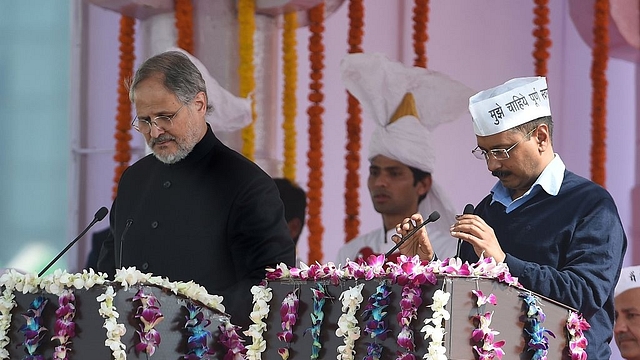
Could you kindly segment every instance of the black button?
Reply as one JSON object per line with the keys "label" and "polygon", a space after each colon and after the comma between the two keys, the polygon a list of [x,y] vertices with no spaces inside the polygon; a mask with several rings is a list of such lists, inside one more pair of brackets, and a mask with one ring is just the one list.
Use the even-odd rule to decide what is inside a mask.
{"label": "black button", "polygon": [[158,227],[158,223],[159,222],[155,221],[153,223],[152,221],[151,227],[154,229]]}
{"label": "black button", "polygon": [[142,264],[142,268],[143,270],[147,270],[149,268],[149,264],[145,262],[145,263]]}
{"label": "black button", "polygon": [[163,183],[163,187],[165,188],[169,188],[171,186],[171,182],[170,181],[166,181]]}

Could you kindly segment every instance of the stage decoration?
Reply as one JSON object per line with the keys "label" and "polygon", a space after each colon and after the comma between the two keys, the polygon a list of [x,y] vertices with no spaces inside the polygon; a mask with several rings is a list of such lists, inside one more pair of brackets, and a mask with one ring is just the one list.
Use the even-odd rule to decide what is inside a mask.
{"label": "stage decoration", "polygon": [[355,315],[363,300],[362,291],[365,283],[361,283],[342,292],[339,298],[342,303],[342,314],[338,320],[338,328],[336,331],[336,336],[344,338],[344,345],[338,346],[338,353],[342,355],[338,356],[338,360],[354,360],[356,352],[355,349],[355,341],[360,338],[361,332],[360,327],[358,327],[358,321]]}
{"label": "stage decoration", "polygon": [[214,353],[213,349],[209,349],[207,344],[211,334],[211,332],[205,328],[211,323],[208,319],[205,319],[200,307],[191,302],[190,302],[183,306],[187,309],[188,313],[184,327],[189,335],[187,347],[189,349],[188,353],[183,358],[191,360],[207,358],[209,355],[213,355]]}
{"label": "stage decoration", "polygon": [[16,306],[15,299],[15,295],[10,287],[5,287],[0,298],[0,359],[9,359],[9,353],[6,349],[10,342],[10,338],[8,334],[10,328],[12,315],[11,314],[11,310]]}
{"label": "stage decoration", "polygon": [[364,330],[374,341],[368,344],[366,360],[373,360],[378,359],[382,356],[383,346],[375,341],[379,339],[383,341],[387,338],[389,330],[384,319],[387,314],[385,311],[389,304],[389,297],[392,292],[387,280],[383,280],[377,288],[375,293],[370,296],[362,315],[366,322],[366,326]]}
{"label": "stage decoration", "polygon": [[177,31],[177,46],[194,55],[194,50],[193,8],[192,0],[175,0],[175,24]]}
{"label": "stage decoration", "polygon": [[[345,209],[346,215],[344,224],[345,230],[345,237],[344,241],[347,242],[359,235],[359,208],[360,204],[359,199],[360,175],[359,171],[360,165],[361,136],[362,130],[362,121],[361,114],[362,110],[357,99],[348,92],[348,116],[346,124],[347,132],[346,157],[345,204]],[[348,37],[349,53],[359,53],[363,52],[362,46],[364,23],[364,6],[362,0],[349,0],[349,35]]]}
{"label": "stage decoration", "polygon": [[271,290],[264,284],[253,286],[251,290],[253,297],[253,310],[250,314],[250,318],[253,322],[247,331],[244,331],[244,335],[252,337],[252,344],[247,346],[247,359],[252,360],[258,360],[262,358],[261,355],[266,349],[266,343],[262,335],[267,329],[267,325],[265,321],[269,313],[270,309],[269,303],[272,298]]}
{"label": "stage decoration", "polygon": [[588,344],[588,341],[584,335],[584,331],[589,329],[591,327],[585,319],[579,314],[573,311],[570,311],[566,326],[569,340],[569,348],[572,360],[587,360],[586,348]]}
{"label": "stage decoration", "polygon": [[322,105],[324,98],[322,81],[324,65],[324,47],[323,43],[324,23],[324,13],[325,9],[324,2],[322,2],[308,11],[310,36],[309,42],[310,76],[309,92],[308,99],[310,103],[307,112],[309,119],[308,131],[309,137],[309,149],[307,153],[307,164],[309,168],[307,187],[307,197],[308,201],[307,210],[308,217],[307,226],[309,232],[308,241],[309,248],[308,263],[321,262],[323,257],[322,246],[322,241],[324,230],[322,219],[323,159],[323,120],[322,116],[324,109]]}
{"label": "stage decoration", "polygon": [[[483,315],[479,314],[473,317],[478,324],[477,328],[473,330],[471,340],[481,345],[474,345],[473,348],[481,360],[497,359],[501,359],[504,354],[502,348],[506,341],[495,341],[495,336],[500,333],[490,328],[493,312],[486,311]],[[487,303],[494,305],[497,305],[497,301],[494,294],[490,294],[486,297],[480,289],[472,290],[472,292],[477,297],[476,304],[479,313]]]}
{"label": "stage decoration", "polygon": [[534,59],[535,73],[538,76],[547,76],[547,61],[549,57],[549,47],[553,44],[549,37],[550,33],[548,26],[550,22],[549,15],[548,0],[534,0],[535,5],[534,10],[534,20],[533,22],[535,26],[533,33],[535,38],[533,55]]}
{"label": "stage decoration", "polygon": [[254,93],[255,89],[254,42],[254,36],[256,28],[255,19],[255,0],[238,0],[237,4],[238,18],[238,35],[239,57],[238,71],[239,77],[239,97],[244,98],[251,98],[252,102],[252,120],[251,124],[242,129],[242,137],[243,141],[242,150],[242,154],[250,160],[255,160],[255,126],[256,114]]}
{"label": "stage decoration", "polygon": [[99,314],[105,319],[103,327],[106,329],[106,338],[105,345],[111,349],[113,358],[116,360],[122,360],[126,359],[126,346],[121,341],[122,336],[126,335],[126,329],[124,324],[118,323],[119,314],[114,305],[115,291],[113,286],[107,286],[106,291],[96,298],[100,305]]}
{"label": "stage decoration", "polygon": [[445,321],[450,320],[450,314],[445,308],[450,298],[450,294],[439,289],[434,294],[432,300],[432,304],[428,306],[433,312],[432,317],[424,320],[425,325],[420,331],[425,334],[424,337],[425,340],[430,340],[427,353],[423,357],[424,359],[431,360],[447,360],[446,354],[446,348],[444,345],[444,337],[445,333],[443,325]]}
{"label": "stage decoration", "polygon": [[608,31],[609,23],[609,0],[596,0],[594,6],[595,22],[593,31],[594,33],[594,42],[592,52],[593,57],[591,71],[592,89],[592,134],[591,157],[591,180],[604,187],[606,182],[606,102],[607,88],[608,84],[606,76],[606,71],[608,63],[609,41],[609,35]]}
{"label": "stage decoration", "polygon": [[324,314],[323,309],[326,299],[332,299],[322,284],[318,283],[316,288],[312,288],[313,298],[313,310],[310,315],[312,320],[312,327],[306,330],[311,333],[312,343],[311,360],[320,359],[320,352],[322,345],[320,338],[322,324],[324,320]]}
{"label": "stage decoration", "polygon": [[74,319],[76,314],[75,299],[74,293],[67,289],[59,296],[59,306],[55,313],[56,315],[56,321],[54,327],[54,336],[50,339],[53,341],[57,340],[61,344],[54,348],[54,359],[61,359],[66,360],[69,358],[69,354],[72,350],[71,345],[71,339],[75,337],[75,324]]}
{"label": "stage decoration", "polygon": [[241,339],[237,332],[241,328],[228,322],[226,322],[219,326],[220,333],[220,337],[219,341],[227,350],[224,359],[227,360],[241,360],[245,359],[246,349],[243,343],[245,341]]}
{"label": "stage decoration", "polygon": [[278,352],[284,360],[288,359],[289,355],[289,350],[290,344],[293,340],[293,332],[292,330],[298,319],[298,313],[299,299],[297,295],[298,289],[296,288],[286,296],[282,303],[280,311],[281,321],[283,331],[278,333],[277,336],[279,340],[286,343],[286,347],[279,348]]}
{"label": "stage decoration", "polygon": [[532,294],[528,293],[521,293],[520,295],[526,303],[527,309],[527,323],[525,331],[529,336],[529,340],[527,343],[528,350],[533,352],[532,360],[547,360],[548,350],[549,349],[547,334],[555,338],[555,334],[541,325],[545,319],[545,315],[541,307],[540,307],[538,298]]}
{"label": "stage decoration", "polygon": [[39,347],[46,334],[47,330],[42,324],[42,313],[49,300],[43,296],[37,296],[32,302],[26,312],[22,314],[25,320],[25,324],[19,329],[24,335],[24,340],[22,344],[25,351],[28,355],[23,358],[26,360],[44,360],[44,356],[37,353]]}
{"label": "stage decoration", "polygon": [[126,83],[132,78],[135,58],[135,19],[127,16],[121,16],[120,21],[120,32],[119,36],[120,46],[120,55],[117,90],[118,96],[117,95],[118,102],[116,116],[116,123],[114,137],[116,139],[114,159],[116,163],[113,181],[112,198],[115,199],[117,192],[119,181],[123,173],[129,165],[131,158],[131,153],[130,140],[132,139],[131,130],[131,117],[132,107]]}
{"label": "stage decoration", "polygon": [[139,340],[139,342],[134,346],[137,353],[143,352],[150,356],[154,354],[161,341],[161,335],[155,328],[164,318],[160,310],[161,304],[152,292],[146,294],[143,287],[141,287],[133,298],[133,302],[139,302],[140,304],[134,317],[140,320],[140,331],[136,330]]}
{"label": "stage decoration", "polygon": [[295,182],[296,174],[296,138],[297,134],[295,124],[297,104],[296,94],[297,82],[297,63],[296,40],[296,30],[298,26],[296,10],[288,13],[284,14],[283,36],[283,42],[282,46],[283,54],[283,93],[282,100],[283,122],[282,127],[284,131],[283,177]]}
{"label": "stage decoration", "polygon": [[414,14],[413,19],[414,23],[413,28],[414,31],[413,36],[413,42],[415,58],[414,61],[414,66],[417,67],[427,68],[426,43],[428,40],[427,26],[429,13],[429,0],[415,0],[414,4],[413,13]]}

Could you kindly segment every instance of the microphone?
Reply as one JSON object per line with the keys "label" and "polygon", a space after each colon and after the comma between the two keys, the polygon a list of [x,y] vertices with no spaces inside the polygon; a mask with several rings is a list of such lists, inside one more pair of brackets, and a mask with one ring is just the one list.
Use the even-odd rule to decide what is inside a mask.
{"label": "microphone", "polygon": [[123,242],[125,238],[126,234],[130,227],[133,222],[133,219],[128,219],[120,239],[119,256],[118,268],[122,268],[122,264],[123,246]]}
{"label": "microphone", "polygon": [[[464,209],[463,212],[463,214],[473,214],[474,212],[474,206],[471,204],[467,204]],[[458,258],[460,257],[460,253],[461,245],[463,240],[459,238],[457,244],[456,258]]]}
{"label": "microphone", "polygon": [[107,207],[102,207],[95,213],[94,218],[88,226],[72,241],[68,245],[48,264],[39,272],[38,277],[42,276],[52,265],[72,247],[86,232],[98,222],[102,220],[107,215],[108,211]]}
{"label": "microphone", "polygon": [[425,220],[411,231],[404,236],[402,238],[394,247],[385,254],[385,258],[389,257],[392,253],[396,250],[407,240],[412,236],[419,230],[427,224],[433,222],[437,221],[440,217],[440,215],[437,211],[433,211],[426,220]]}

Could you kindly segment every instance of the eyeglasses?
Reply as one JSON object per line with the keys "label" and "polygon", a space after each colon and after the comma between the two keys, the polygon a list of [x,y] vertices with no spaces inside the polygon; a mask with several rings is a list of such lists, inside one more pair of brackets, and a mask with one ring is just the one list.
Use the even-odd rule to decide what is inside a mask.
{"label": "eyeglasses", "polygon": [[506,149],[492,149],[488,151],[481,149],[477,146],[476,148],[472,150],[473,155],[478,159],[483,160],[489,160],[489,156],[488,153],[491,153],[494,159],[499,160],[505,160],[509,159],[509,151],[513,150],[516,146],[524,140],[529,138],[538,128],[536,127],[528,133],[520,140],[508,148]]}
{"label": "eyeglasses", "polygon": [[134,129],[141,133],[146,134],[150,134],[152,125],[158,129],[162,131],[166,131],[170,129],[172,125],[172,121],[177,115],[180,111],[185,105],[184,103],[172,116],[164,115],[154,117],[151,121],[147,120],[141,119],[136,116],[131,124]]}

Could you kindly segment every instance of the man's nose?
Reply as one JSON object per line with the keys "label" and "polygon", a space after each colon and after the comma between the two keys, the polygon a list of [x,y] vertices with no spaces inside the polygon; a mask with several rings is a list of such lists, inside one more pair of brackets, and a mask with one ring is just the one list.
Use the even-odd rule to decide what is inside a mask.
{"label": "man's nose", "polygon": [[499,160],[495,159],[495,158],[492,154],[488,154],[487,165],[489,171],[492,172],[501,168],[502,164],[503,163]]}
{"label": "man's nose", "polygon": [[163,129],[159,128],[156,124],[152,123],[150,127],[151,127],[150,132],[151,137],[156,138],[157,138],[165,132]]}

